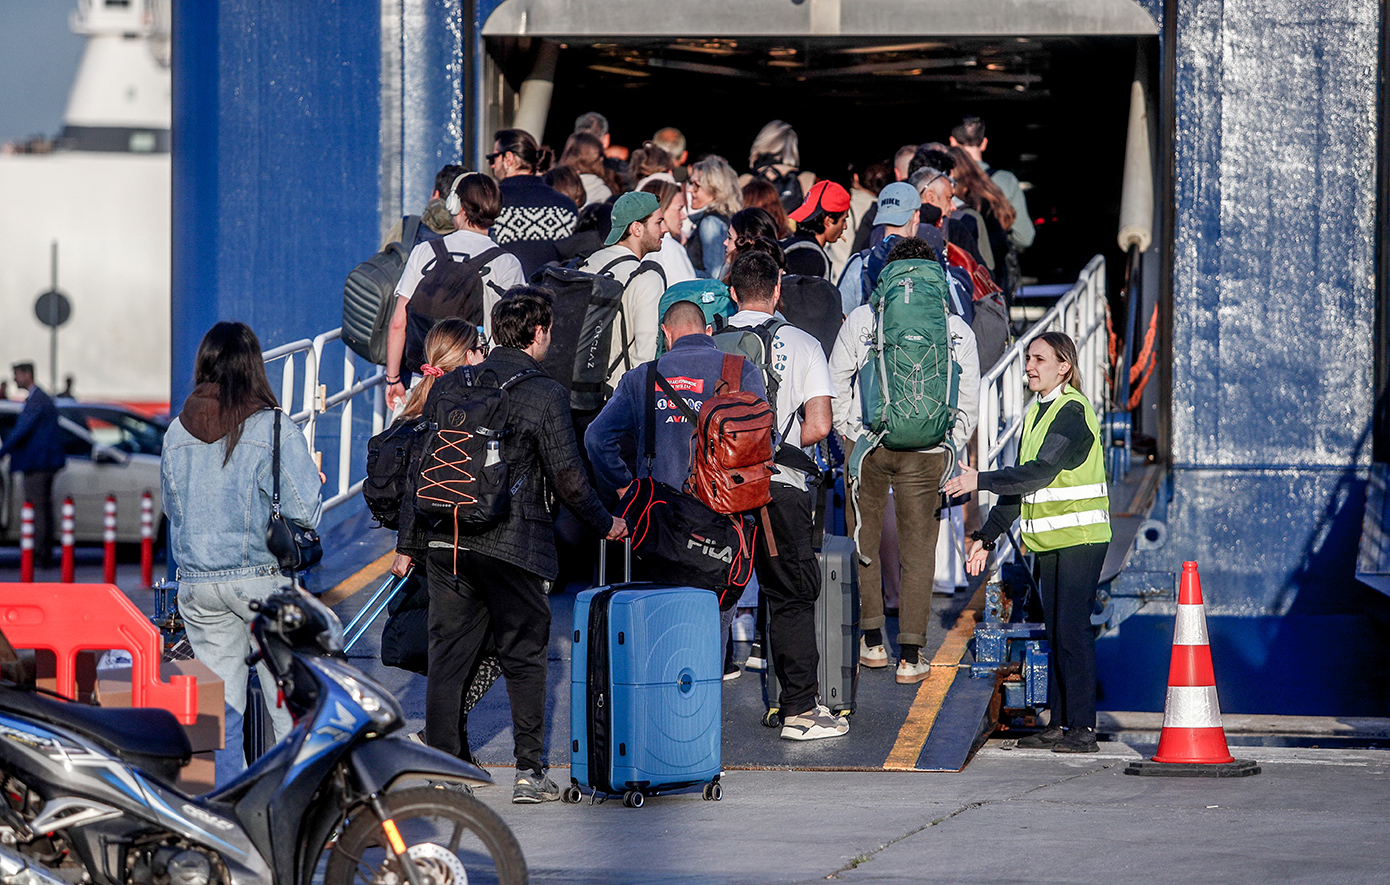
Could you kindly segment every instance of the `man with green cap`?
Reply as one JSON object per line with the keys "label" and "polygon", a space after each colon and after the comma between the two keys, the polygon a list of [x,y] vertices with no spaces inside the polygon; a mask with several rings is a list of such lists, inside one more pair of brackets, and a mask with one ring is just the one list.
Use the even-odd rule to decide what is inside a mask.
{"label": "man with green cap", "polygon": [[593,253],[580,269],[585,272],[612,277],[624,285],[621,311],[612,338],[609,365],[617,364],[609,381],[610,388],[624,372],[656,357],[660,299],[666,288],[664,273],[656,260],[645,260],[659,251],[666,227],[657,196],[644,192],[630,192],[619,197],[612,207],[611,228],[603,248]]}

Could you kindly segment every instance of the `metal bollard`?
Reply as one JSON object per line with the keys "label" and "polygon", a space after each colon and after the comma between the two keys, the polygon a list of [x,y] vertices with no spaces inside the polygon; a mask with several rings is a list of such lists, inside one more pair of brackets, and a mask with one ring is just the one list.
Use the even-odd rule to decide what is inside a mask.
{"label": "metal bollard", "polygon": [[142,492],[141,505],[141,579],[143,587],[151,587],[153,583],[153,533],[154,518],[152,497],[149,491]]}
{"label": "metal bollard", "polygon": [[61,582],[70,584],[75,582],[75,505],[72,497],[67,497],[62,504],[61,515]]}
{"label": "metal bollard", "polygon": [[108,494],[104,507],[104,528],[103,532],[104,550],[104,582],[108,584],[116,584],[116,526],[117,504],[115,494]]}
{"label": "metal bollard", "polygon": [[21,536],[20,543],[21,555],[20,578],[21,583],[32,583],[34,579],[34,549],[35,543],[34,510],[31,502],[25,501],[21,508]]}

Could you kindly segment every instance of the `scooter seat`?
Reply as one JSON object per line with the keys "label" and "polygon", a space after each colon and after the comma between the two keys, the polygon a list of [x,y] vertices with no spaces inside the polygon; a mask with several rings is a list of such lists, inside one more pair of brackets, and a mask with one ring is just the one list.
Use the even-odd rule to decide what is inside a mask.
{"label": "scooter seat", "polygon": [[161,760],[177,760],[180,766],[191,757],[192,751],[187,735],[171,712],[157,708],[104,708],[48,697],[35,692],[16,689],[2,689],[0,693],[0,711],[13,712],[75,731],[93,739],[125,757],[151,757]]}

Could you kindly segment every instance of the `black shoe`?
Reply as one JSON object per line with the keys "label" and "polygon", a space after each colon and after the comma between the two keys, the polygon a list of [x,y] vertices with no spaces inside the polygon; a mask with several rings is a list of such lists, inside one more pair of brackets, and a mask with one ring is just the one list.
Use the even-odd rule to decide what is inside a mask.
{"label": "black shoe", "polygon": [[1017,748],[1030,749],[1049,749],[1063,739],[1064,733],[1062,727],[1053,725],[1048,727],[1041,732],[1019,739],[1016,744]]}
{"label": "black shoe", "polygon": [[726,663],[723,675],[723,680],[727,681],[735,679],[740,676],[742,671],[737,665],[731,661]]}
{"label": "black shoe", "polygon": [[1099,750],[1094,730],[1090,728],[1073,728],[1051,747],[1053,753],[1093,753]]}

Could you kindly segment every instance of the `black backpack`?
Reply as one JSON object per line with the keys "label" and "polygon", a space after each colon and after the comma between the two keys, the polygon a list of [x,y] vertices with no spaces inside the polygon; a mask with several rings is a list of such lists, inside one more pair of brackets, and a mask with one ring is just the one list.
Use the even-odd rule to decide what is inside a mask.
{"label": "black backpack", "polygon": [[389,322],[396,306],[395,290],[414,244],[421,224],[420,215],[406,216],[401,241],[390,242],[379,252],[357,265],[349,274],[344,285],[342,317],[342,340],[354,352],[375,364],[385,365]]}
{"label": "black backpack", "polygon": [[525,480],[525,472],[513,482],[505,455],[505,444],[512,431],[509,425],[509,389],[527,378],[544,376],[539,369],[524,369],[499,384],[492,369],[463,366],[438,379],[429,394],[424,412],[431,422],[421,458],[415,496],[416,513],[430,519],[447,519],[459,531],[482,531],[505,518],[509,512],[511,497]]}
{"label": "black backpack", "polygon": [[420,417],[409,421],[400,421],[370,439],[367,446],[366,475],[361,490],[371,515],[383,527],[393,530],[399,529],[400,509],[403,501],[409,493],[412,480],[417,470],[422,441],[429,428],[429,422]]}
{"label": "black backpack", "polygon": [[[623,355],[629,350],[632,338],[622,307],[623,285],[611,276],[612,268],[638,258],[630,253],[608,263],[596,274],[565,267],[550,266],[543,268],[536,284],[551,292],[553,316],[550,347],[542,364],[549,376],[560,383],[569,392],[570,408],[575,411],[591,411],[601,408],[608,397],[607,379],[623,360],[622,356],[610,364],[609,357],[613,335],[620,335]],[[660,265],[653,261],[643,261],[632,276],[655,269],[665,279]]]}
{"label": "black backpack", "polygon": [[505,251],[498,247],[488,249],[463,261],[455,261],[441,240],[430,241],[436,258],[428,266],[407,305],[407,325],[402,367],[413,373],[418,373],[424,360],[424,339],[437,322],[446,318],[457,317],[474,326],[483,326],[483,287],[482,270],[487,263]]}
{"label": "black backpack", "polygon": [[805,198],[799,179],[800,169],[792,169],[786,172],[778,172],[775,159],[768,157],[760,157],[757,164],[753,168],[754,175],[762,178],[773,185],[785,210],[789,213],[801,206]]}
{"label": "black backpack", "polygon": [[843,321],[841,293],[838,288],[828,280],[820,277],[807,275],[787,275],[782,277],[779,309],[789,323],[817,338],[828,358]]}

